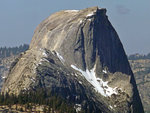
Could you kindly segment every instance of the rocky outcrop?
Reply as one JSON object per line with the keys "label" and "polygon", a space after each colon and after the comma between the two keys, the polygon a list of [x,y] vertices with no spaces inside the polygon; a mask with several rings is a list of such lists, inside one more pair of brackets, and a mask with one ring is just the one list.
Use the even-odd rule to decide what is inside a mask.
{"label": "rocky outcrop", "polygon": [[17,57],[17,55],[12,55],[12,56],[4,58],[0,58],[0,91],[1,89],[3,84],[8,75],[9,71],[10,68],[12,63],[14,62]]}
{"label": "rocky outcrop", "polygon": [[80,11],[76,10],[66,10],[58,12],[52,15],[39,24],[35,31],[29,50],[28,50],[18,58],[18,61],[11,70],[7,79],[3,86],[2,91],[4,93],[8,92],[9,93],[18,94],[24,91],[36,90],[38,88],[43,88],[49,91],[56,93],[60,95],[64,98],[75,104],[75,105],[91,112],[95,112],[100,113],[100,112],[109,113],[120,113],[121,110],[124,113],[143,113],[143,109],[137,88],[135,80],[122,45],[116,32],[109,21],[106,15],[106,9],[100,9],[97,7],[91,7]]}

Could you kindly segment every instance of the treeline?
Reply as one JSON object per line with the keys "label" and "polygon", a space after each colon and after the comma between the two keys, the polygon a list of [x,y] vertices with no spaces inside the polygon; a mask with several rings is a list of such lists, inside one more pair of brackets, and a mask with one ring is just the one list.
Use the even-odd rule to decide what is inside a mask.
{"label": "treeline", "polygon": [[0,47],[0,58],[3,58],[8,57],[12,55],[16,55],[27,50],[29,47],[29,45],[25,44],[23,45],[18,46],[20,47]]}
{"label": "treeline", "polygon": [[[32,107],[38,105],[45,105],[44,112],[49,113],[51,111],[57,111],[59,113],[76,113],[76,111],[73,105],[65,100],[59,96],[55,94],[50,93],[52,92],[47,93],[47,92],[41,89],[37,90],[39,91],[34,92],[22,93],[17,96],[13,95],[9,95],[8,93],[4,95],[5,94],[0,94],[0,105],[7,105],[11,108],[12,105],[16,105],[16,109],[17,109],[17,105],[23,105],[26,107],[24,108],[32,111]],[[82,111],[81,113],[83,113]]]}
{"label": "treeline", "polygon": [[128,56],[129,61],[130,60],[134,60],[145,59],[150,59],[150,53],[146,55],[135,54],[131,55]]}

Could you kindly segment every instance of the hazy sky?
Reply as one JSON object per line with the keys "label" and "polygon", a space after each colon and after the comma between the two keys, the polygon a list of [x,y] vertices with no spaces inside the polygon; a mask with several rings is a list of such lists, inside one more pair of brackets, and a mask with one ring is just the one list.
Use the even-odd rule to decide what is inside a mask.
{"label": "hazy sky", "polygon": [[35,29],[37,25],[51,14],[57,11],[67,9],[81,9],[94,6],[98,6],[103,8],[107,8],[107,14],[110,20],[117,32],[124,46],[124,48],[127,54],[135,53],[139,52],[140,53],[146,53],[150,52],[150,0],[0,0],[0,46],[14,46],[22,44],[27,43],[29,44],[32,38]]}

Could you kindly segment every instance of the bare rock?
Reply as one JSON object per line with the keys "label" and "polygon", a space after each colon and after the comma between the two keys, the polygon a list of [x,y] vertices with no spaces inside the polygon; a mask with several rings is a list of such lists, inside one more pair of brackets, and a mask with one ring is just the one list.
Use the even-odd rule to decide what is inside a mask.
{"label": "bare rock", "polygon": [[144,113],[143,109],[137,88],[135,80],[128,61],[122,45],[118,36],[114,28],[113,28],[106,15],[106,9],[100,9],[97,7],[91,7],[80,11],[76,10],[66,10],[58,12],[45,19],[42,23],[38,25],[35,31],[29,50],[24,53],[19,59],[18,61],[11,70],[7,79],[3,86],[2,91],[4,93],[12,93],[18,95],[20,92],[25,91],[35,90],[39,88],[43,88],[48,91],[50,90],[60,95],[64,98],[75,104],[80,104],[83,109],[89,108],[91,112],[100,113],[100,112],[109,113],[120,113],[120,111],[123,113]]}

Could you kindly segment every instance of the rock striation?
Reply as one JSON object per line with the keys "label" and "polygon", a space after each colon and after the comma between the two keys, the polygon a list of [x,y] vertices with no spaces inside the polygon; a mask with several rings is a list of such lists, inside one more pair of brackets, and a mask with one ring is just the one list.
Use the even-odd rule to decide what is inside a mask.
{"label": "rock striation", "polygon": [[88,108],[90,112],[101,113],[120,113],[121,110],[124,113],[144,113],[143,109],[137,88],[135,80],[125,53],[123,47],[117,34],[114,28],[113,28],[106,15],[106,9],[95,7],[79,10],[66,10],[58,12],[53,14],[38,25],[36,29],[29,48],[25,53],[20,56],[15,64],[11,69],[9,75],[4,84],[2,88],[3,93],[9,92],[8,93],[17,95],[21,92],[27,92],[25,91],[35,90],[39,88],[43,88],[48,91],[51,91],[60,95],[67,100],[71,101],[75,105],[77,112],[81,108],[86,110]]}

